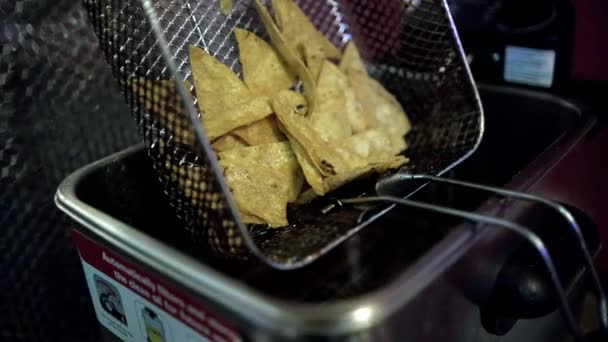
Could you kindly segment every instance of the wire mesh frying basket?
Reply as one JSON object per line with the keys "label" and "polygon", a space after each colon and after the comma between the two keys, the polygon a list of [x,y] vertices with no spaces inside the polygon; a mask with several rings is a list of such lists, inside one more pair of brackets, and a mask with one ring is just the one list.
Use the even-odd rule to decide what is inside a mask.
{"label": "wire mesh frying basket", "polygon": [[[252,253],[274,267],[288,269],[305,265],[358,231],[370,221],[359,222],[360,210],[345,208],[319,216],[323,203],[288,208],[289,228],[273,229],[243,224],[215,155],[199,121],[201,116],[192,87],[192,76],[188,59],[189,45],[201,47],[240,75],[237,43],[231,31],[236,27],[247,29],[262,37],[267,37],[252,0],[237,0],[229,16],[221,13],[219,0],[83,0],[109,63],[126,99],[169,202],[192,236],[223,256],[243,258]],[[411,161],[406,167],[412,172],[438,175],[448,170],[474,152],[483,134],[483,115],[478,95],[466,63],[446,2],[442,0],[295,0],[321,33],[342,49],[351,38],[356,42],[371,74],[398,98],[414,126],[407,138],[409,147],[406,152]]]}

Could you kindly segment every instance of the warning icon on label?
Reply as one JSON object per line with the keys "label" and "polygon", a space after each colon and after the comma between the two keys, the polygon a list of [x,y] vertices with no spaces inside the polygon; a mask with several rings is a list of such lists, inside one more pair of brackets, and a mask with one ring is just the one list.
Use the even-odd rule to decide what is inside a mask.
{"label": "warning icon on label", "polygon": [[152,310],[145,306],[142,310],[142,316],[144,324],[147,340],[149,342],[167,342],[164,327],[162,322],[157,314]]}
{"label": "warning icon on label", "polygon": [[95,285],[97,291],[98,299],[102,308],[111,316],[125,325],[127,325],[127,322],[123,305],[120,294],[116,287],[104,280],[97,275],[94,275],[94,279]]}

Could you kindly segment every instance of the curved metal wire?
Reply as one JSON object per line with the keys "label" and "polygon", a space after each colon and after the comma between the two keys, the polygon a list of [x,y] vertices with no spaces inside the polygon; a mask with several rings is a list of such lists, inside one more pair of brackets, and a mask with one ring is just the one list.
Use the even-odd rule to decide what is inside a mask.
{"label": "curved metal wire", "polygon": [[549,275],[558,299],[558,303],[563,317],[572,335],[578,340],[582,340],[583,336],[577,324],[572,311],[568,303],[565,291],[561,283],[553,260],[548,250],[540,237],[530,229],[526,227],[510,221],[486,215],[474,213],[447,207],[413,200],[390,196],[371,196],[367,197],[345,199],[339,200],[343,204],[351,204],[377,202],[389,202],[435,212],[447,215],[456,216],[473,222],[486,224],[495,227],[503,228],[511,231],[522,237],[528,242],[537,250],[543,261]]}
{"label": "curved metal wire", "polygon": [[536,195],[510,190],[474,183],[451,179],[421,174],[397,174],[388,178],[399,178],[404,181],[413,180],[424,180],[434,182],[444,183],[463,187],[467,187],[500,195],[505,197],[509,197],[532,202],[540,203],[551,208],[559,213],[569,224],[573,231],[578,244],[579,249],[583,255],[585,263],[590,272],[597,296],[599,301],[598,311],[602,328],[606,332],[608,332],[608,305],[605,293],[586,242],[579,225],[574,217],[567,208],[558,203]]}

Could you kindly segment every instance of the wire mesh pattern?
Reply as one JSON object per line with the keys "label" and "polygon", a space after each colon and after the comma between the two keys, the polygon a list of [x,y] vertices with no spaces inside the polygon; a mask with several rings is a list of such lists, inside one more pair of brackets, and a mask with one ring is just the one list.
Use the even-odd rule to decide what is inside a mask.
{"label": "wire mesh pattern", "polygon": [[0,287],[0,341],[89,341],[96,337],[97,326],[79,259],[69,236],[70,220],[55,207],[53,197],[61,180],[76,169],[137,142],[137,135],[113,76],[100,50],[99,43],[80,0],[0,0],[0,121],[0,225],[2,232],[0,243],[0,267],[3,271]]}
{"label": "wire mesh pattern", "polygon": [[[312,215],[312,209],[292,208],[290,222],[297,222],[286,228],[270,232],[259,227],[245,227],[239,218],[208,140],[198,142],[190,124],[187,108],[193,108],[200,119],[205,120],[205,113],[198,112],[188,57],[189,45],[201,47],[240,75],[237,44],[231,30],[236,27],[247,29],[262,37],[267,37],[251,0],[237,0],[229,15],[221,14],[219,0],[83,0],[109,62],[129,105],[169,201],[194,237],[208,243],[212,249],[225,255],[242,257],[250,249],[271,263],[280,265],[301,263],[331,246],[341,237],[350,236],[363,226],[357,223],[356,214],[339,217]],[[380,0],[376,1],[298,0],[298,4],[317,27],[337,46],[342,48],[351,38],[356,42],[372,76],[382,82],[402,103],[413,123],[413,129],[408,138],[408,155],[413,161],[407,168],[415,172],[436,174],[447,170],[474,151],[483,133],[483,118],[476,90],[469,75],[447,7],[443,0]],[[190,93],[181,98],[177,86],[181,82]]]}

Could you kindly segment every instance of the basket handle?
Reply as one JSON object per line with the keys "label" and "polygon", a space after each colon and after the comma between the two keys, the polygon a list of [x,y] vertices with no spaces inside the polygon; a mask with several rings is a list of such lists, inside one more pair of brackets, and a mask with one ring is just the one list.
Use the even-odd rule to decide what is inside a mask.
{"label": "basket handle", "polygon": [[377,196],[344,199],[338,200],[342,204],[351,204],[377,202],[388,202],[457,217],[473,222],[510,230],[526,240],[539,254],[546,268],[557,297],[559,307],[570,332],[577,340],[584,340],[583,334],[576,322],[572,309],[568,303],[564,288],[559,278],[553,259],[541,238],[529,228],[511,221],[490,216],[443,206],[384,194],[392,194],[394,189],[406,182],[418,180],[443,183],[486,191],[505,197],[540,203],[549,207],[556,211],[567,220],[576,237],[580,249],[584,257],[586,265],[592,274],[593,280],[600,303],[599,308],[600,319],[603,332],[608,331],[608,313],[605,294],[602,288],[589,251],[579,226],[570,211],[560,204],[535,195],[473,183],[427,175],[399,173],[380,180],[376,186]]}
{"label": "basket handle", "polygon": [[579,250],[583,257],[587,268],[592,276],[592,281],[599,301],[598,312],[601,324],[602,330],[608,333],[608,302],[586,241],[579,224],[570,210],[563,205],[537,195],[469,182],[440,177],[421,174],[409,174],[399,173],[381,180],[376,188],[379,189],[383,187],[382,183],[386,182],[384,187],[388,187],[390,182],[401,182],[413,180],[421,180],[447,184],[470,188],[477,190],[489,192],[507,198],[511,198],[541,204],[555,211],[566,220],[576,240]]}

